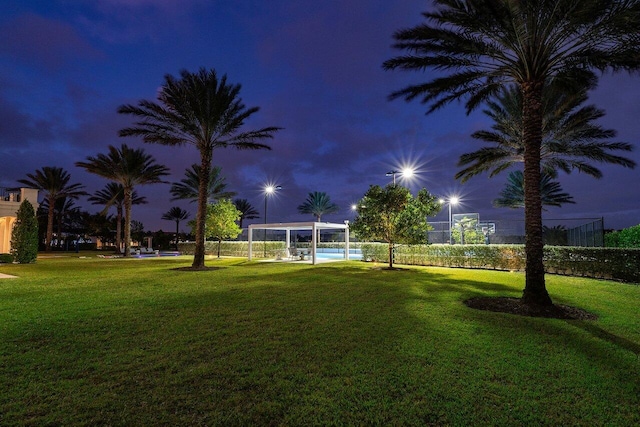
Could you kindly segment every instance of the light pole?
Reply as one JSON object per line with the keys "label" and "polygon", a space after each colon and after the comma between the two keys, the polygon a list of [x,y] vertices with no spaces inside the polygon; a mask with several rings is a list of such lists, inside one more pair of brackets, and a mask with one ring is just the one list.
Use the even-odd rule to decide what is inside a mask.
{"label": "light pole", "polygon": [[396,174],[400,173],[400,172],[396,170],[392,170],[388,172],[387,171],[386,176],[392,176],[393,178],[393,185],[397,184],[396,183]]}
{"label": "light pole", "polygon": [[452,205],[456,205],[459,201],[458,197],[453,196],[449,200],[449,243],[453,245],[452,238]]}
{"label": "light pole", "polygon": [[439,199],[440,203],[443,203],[447,202],[448,204],[448,215],[449,235],[449,243],[452,244],[452,205],[455,205],[459,203],[459,198],[455,196],[451,196],[448,200],[443,199]]}
{"label": "light pole", "polygon": [[[267,185],[264,190],[264,224],[267,225],[267,218],[268,196],[272,194],[276,191],[282,189],[282,187],[278,185],[276,186],[271,185]],[[266,238],[267,230],[265,227],[264,231],[263,248],[264,252],[263,255],[266,259]]]}
{"label": "light pole", "polygon": [[392,170],[386,173],[386,176],[392,176],[393,178],[393,184],[395,187],[396,183],[396,174],[400,174],[402,177],[406,178],[410,178],[414,174],[414,170],[411,168],[407,167],[400,170]]}

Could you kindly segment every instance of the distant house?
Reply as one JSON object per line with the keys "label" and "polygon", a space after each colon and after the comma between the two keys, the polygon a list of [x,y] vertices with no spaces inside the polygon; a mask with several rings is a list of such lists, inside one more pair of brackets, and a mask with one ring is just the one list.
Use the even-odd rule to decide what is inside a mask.
{"label": "distant house", "polygon": [[38,207],[38,190],[26,188],[12,189],[0,188],[0,253],[9,253],[11,246],[11,238],[13,226],[16,220],[16,215],[20,205],[23,200],[28,200],[36,211]]}

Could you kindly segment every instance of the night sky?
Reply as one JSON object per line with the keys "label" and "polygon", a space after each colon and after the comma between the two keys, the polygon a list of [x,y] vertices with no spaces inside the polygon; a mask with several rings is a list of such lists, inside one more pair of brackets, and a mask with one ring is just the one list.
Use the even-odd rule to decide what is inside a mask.
{"label": "night sky", "polygon": [[[420,102],[388,101],[387,96],[396,89],[429,79],[428,74],[381,70],[383,61],[401,53],[392,49],[394,31],[421,23],[421,14],[431,4],[425,1],[351,0],[223,0],[0,0],[0,187],[14,187],[18,180],[44,166],[62,166],[91,193],[104,187],[107,181],[75,167],[74,163],[107,151],[107,145],[142,147],[171,170],[170,182],[182,180],[186,168],[200,160],[195,147],[169,147],[143,143],[137,138],[118,138],[118,130],[131,124],[133,118],[115,113],[119,105],[144,99],[153,100],[165,74],[177,75],[183,69],[213,68],[242,86],[241,96],[246,106],[261,108],[247,123],[248,128],[275,126],[284,127],[270,143],[273,151],[215,150],[214,165],[220,165],[231,189],[263,213],[265,183],[281,184],[282,190],[269,200],[268,222],[309,221],[313,217],[297,214],[297,208],[311,191],[325,191],[342,211],[322,218],[333,223],[354,218],[349,206],[360,198],[371,184],[385,185],[391,180],[385,173],[409,163],[418,169],[418,179],[407,183],[415,193],[420,186],[439,196],[458,195],[464,203],[455,212],[479,212],[482,221],[522,217],[524,212],[491,207],[506,180],[507,173],[489,179],[485,174],[462,184],[454,179],[459,155],[482,147],[469,134],[492,124],[479,110],[467,117],[461,105],[453,104],[429,116]],[[564,190],[572,194],[577,204],[547,210],[545,218],[604,217],[606,228],[620,228],[640,224],[640,171],[605,165],[601,181],[576,172],[559,178]],[[640,133],[640,76],[604,75],[589,101],[608,113],[600,123],[619,132],[617,140],[637,144]],[[195,218],[195,204],[170,201],[169,183],[136,187],[139,194],[147,197],[150,204],[133,207],[133,219],[143,222],[147,230],[173,230],[174,223],[159,219],[172,205],[186,208]],[[83,200],[76,203],[92,212],[102,209]],[[628,156],[640,164],[640,146]],[[445,210],[434,219],[446,221]]]}

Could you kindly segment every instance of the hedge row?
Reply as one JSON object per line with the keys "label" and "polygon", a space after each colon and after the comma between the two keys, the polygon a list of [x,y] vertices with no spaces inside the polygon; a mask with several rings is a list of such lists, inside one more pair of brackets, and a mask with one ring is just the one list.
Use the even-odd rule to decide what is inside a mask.
{"label": "hedge row", "polygon": [[[433,245],[406,245],[396,246],[394,254],[394,262],[400,264],[492,269],[514,271],[523,271],[525,267],[525,253],[523,245],[454,245],[431,244]],[[629,282],[640,283],[640,249],[604,248],[570,247],[566,246],[544,246],[544,259],[545,269],[548,273],[619,280]],[[384,243],[360,243],[356,246],[362,250],[363,260],[388,263],[388,245]],[[222,241],[221,256],[248,257],[248,241]],[[269,259],[284,254],[286,247],[284,241],[266,241],[266,254]],[[253,257],[263,258],[265,246],[263,241],[253,241]],[[185,254],[194,254],[195,243],[179,243],[179,250]],[[212,255],[217,254],[217,242],[207,241],[205,245],[205,253]],[[317,244],[319,248],[342,248],[344,244],[330,242]]]}
{"label": "hedge row", "polygon": [[[273,258],[280,253],[284,253],[286,247],[284,241],[267,241],[266,244],[262,241],[254,241],[252,245],[253,249],[253,257],[260,258],[264,257],[266,247],[266,257]],[[248,242],[244,241],[223,241],[220,248],[221,256],[227,256],[248,257]],[[195,242],[178,243],[178,248],[181,253],[189,255],[195,254]],[[211,255],[217,255],[218,249],[218,242],[212,241],[205,241],[205,253]]]}
{"label": "hedge row", "polygon": [[[221,256],[229,256],[248,257],[248,241],[223,241],[221,245]],[[283,256],[286,248],[284,241],[266,241],[267,258],[273,258],[279,254]],[[261,239],[253,242],[253,257],[258,258],[264,257],[264,243]],[[178,243],[178,250],[184,254],[193,255],[195,248],[195,242]],[[212,241],[205,241],[205,253],[211,255],[217,255],[218,246],[218,242]],[[344,249],[344,242],[322,242],[317,245],[317,248],[321,248]],[[312,243],[306,242],[297,242],[297,248],[310,248]]]}
{"label": "hedge row", "polygon": [[[523,245],[433,245],[396,246],[394,254],[394,262],[400,264],[493,269],[514,271],[525,269],[525,253]],[[570,247],[564,246],[544,246],[544,260],[545,270],[550,273],[617,280],[640,283],[640,249],[602,248]],[[381,243],[363,243],[361,247],[364,261],[388,262],[388,245]]]}

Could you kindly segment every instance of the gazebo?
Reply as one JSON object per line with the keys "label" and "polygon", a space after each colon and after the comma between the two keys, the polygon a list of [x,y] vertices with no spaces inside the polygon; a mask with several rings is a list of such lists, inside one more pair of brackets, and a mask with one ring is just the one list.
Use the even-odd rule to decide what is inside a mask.
{"label": "gazebo", "polygon": [[311,249],[312,264],[315,265],[317,262],[317,239],[318,231],[330,229],[335,230],[345,230],[345,259],[349,260],[349,241],[348,222],[343,223],[311,222],[297,222],[295,223],[280,223],[258,224],[251,224],[248,228],[248,259],[252,260],[252,254],[253,230],[274,230],[285,231],[286,235],[285,243],[287,248],[291,247],[291,231],[307,230],[311,230],[311,240],[312,244]]}

